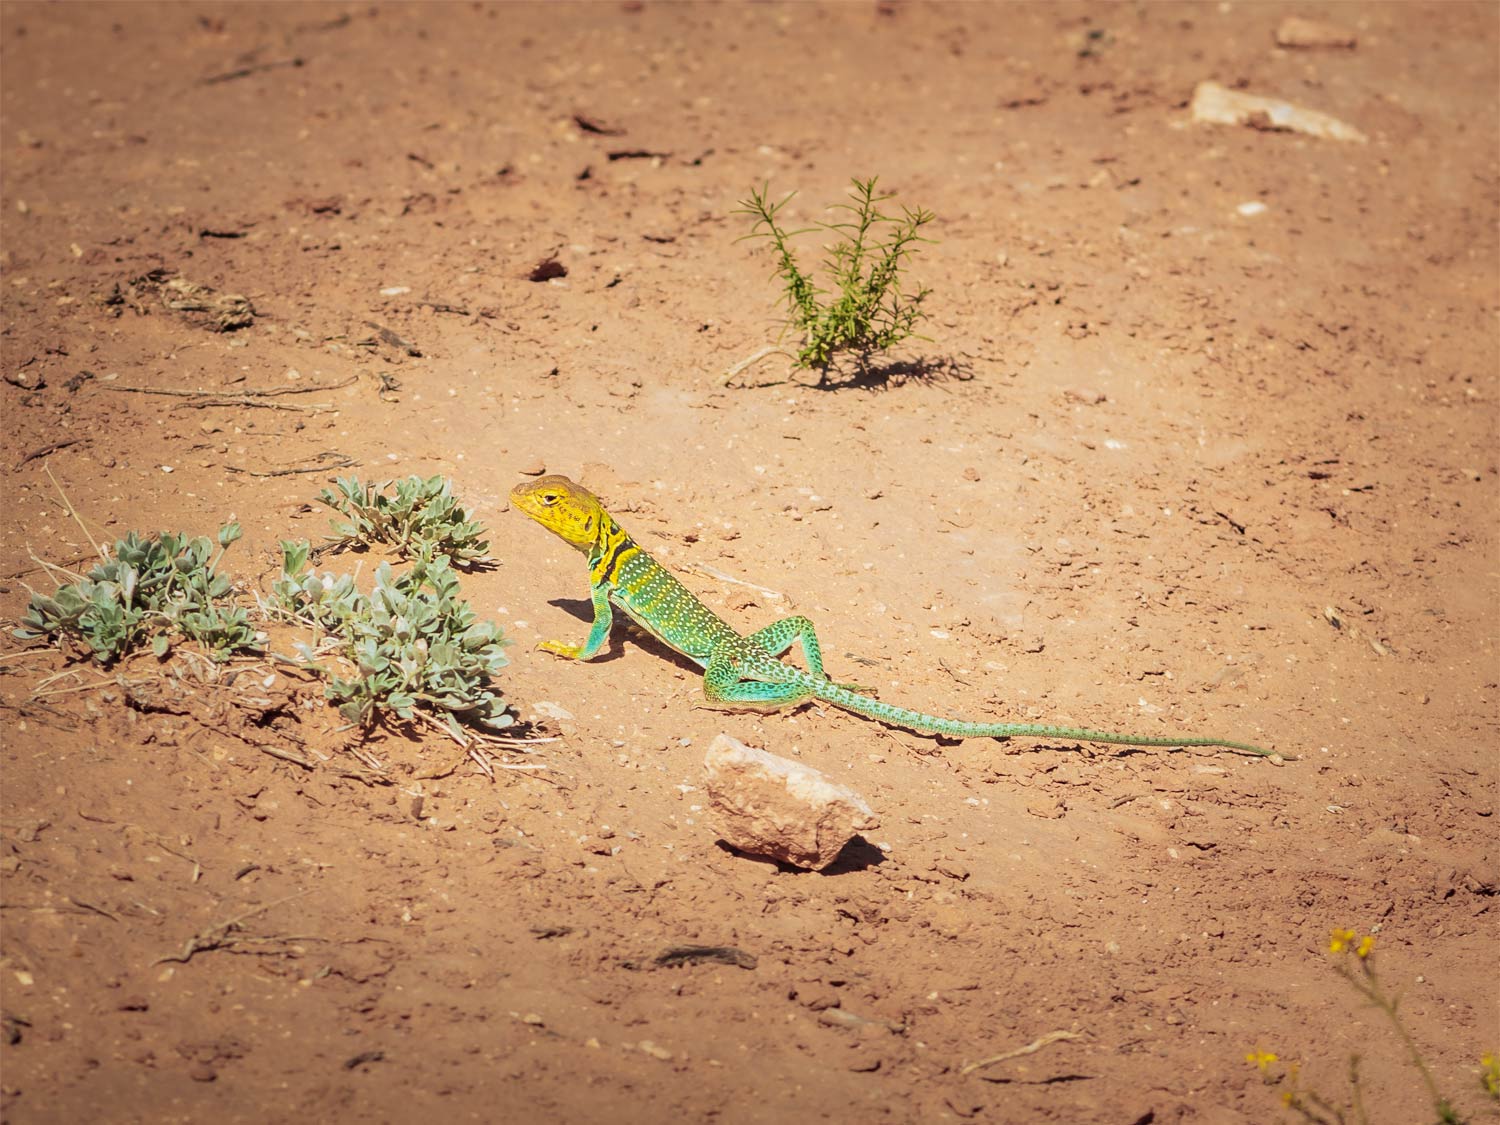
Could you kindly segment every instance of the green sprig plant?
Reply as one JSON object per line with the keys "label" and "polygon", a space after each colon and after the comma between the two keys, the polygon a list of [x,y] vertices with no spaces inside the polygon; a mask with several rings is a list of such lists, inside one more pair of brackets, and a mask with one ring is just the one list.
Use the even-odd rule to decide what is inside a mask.
{"label": "green sprig plant", "polygon": [[427,479],[413,475],[402,479],[375,483],[362,482],[356,477],[337,479],[335,489],[323,489],[315,498],[345,518],[333,521],[333,543],[340,545],[392,544],[404,558],[430,561],[442,555],[461,567],[488,562],[489,543],[483,539],[484,527],[471,519],[452,494],[450,481],[440,475]]}
{"label": "green sprig plant", "polygon": [[[301,647],[306,662],[326,676],[325,694],[351,723],[369,727],[387,710],[409,721],[418,707],[434,713],[457,735],[460,722],[495,732],[513,723],[505,701],[493,689],[490,678],[508,663],[500,630],[491,622],[478,620],[467,602],[459,598],[459,580],[446,554],[420,560],[398,576],[387,562],[375,571],[373,592],[367,595],[357,589],[352,577],[321,574],[308,569],[309,545],[305,542],[282,542],[283,572],[272,588],[277,601],[292,617],[315,624],[328,634],[330,645]],[[349,675],[337,674],[319,664],[318,655],[330,650],[354,670]]]}
{"label": "green sprig plant", "polygon": [[[1462,1125],[1463,1119],[1450,1101],[1443,1095],[1422,1053],[1399,1012],[1399,997],[1388,989],[1377,972],[1373,955],[1376,943],[1374,935],[1361,936],[1351,929],[1339,928],[1331,931],[1328,947],[1332,968],[1369,1004],[1384,1015],[1422,1081],[1431,1104],[1435,1125]],[[1295,1060],[1282,1068],[1278,1054],[1258,1048],[1245,1056],[1247,1062],[1256,1067],[1267,1085],[1286,1084],[1280,1096],[1284,1106],[1310,1125],[1370,1125],[1372,1120],[1364,1101],[1360,1072],[1361,1056],[1353,1053],[1348,1060],[1349,1095],[1344,1105],[1301,1085],[1301,1067]],[[1500,1066],[1493,1052],[1480,1057],[1480,1085],[1488,1097],[1500,1103]]]}
{"label": "green sprig plant", "polygon": [[238,523],[228,523],[217,532],[218,557],[213,557],[215,540],[163,532],[145,539],[134,532],[117,541],[108,556],[77,582],[61,586],[50,596],[34,594],[14,636],[22,640],[61,635],[81,639],[100,663],[110,664],[148,640],[152,653],[165,657],[177,636],[202,644],[215,660],[224,660],[237,651],[258,651],[264,638],[249,623],[247,611],[233,602],[231,580],[216,570],[228,546],[242,536]]}
{"label": "green sprig plant", "polygon": [[[817,371],[821,387],[844,356],[851,357],[859,371],[867,370],[870,359],[912,336],[923,315],[923,303],[932,290],[922,287],[910,292],[903,287],[903,271],[920,244],[931,241],[918,233],[936,217],[932,211],[902,205],[900,216],[884,212],[881,206],[894,195],[877,193],[877,176],[867,180],[853,179],[848,202],[835,205],[848,215],[843,221],[818,223],[802,230],[786,230],[779,215],[796,193],[772,203],[768,183],[740,203],[734,213],[748,215],[753,221],[747,239],[767,239],[774,249],[776,277],[786,286],[787,328],[801,334],[801,342],[793,356],[795,368]],[[832,287],[820,289],[812,273],[802,267],[790,243],[796,236],[820,229],[836,235],[823,262]],[[731,370],[731,376],[757,359],[781,349],[765,348]]]}

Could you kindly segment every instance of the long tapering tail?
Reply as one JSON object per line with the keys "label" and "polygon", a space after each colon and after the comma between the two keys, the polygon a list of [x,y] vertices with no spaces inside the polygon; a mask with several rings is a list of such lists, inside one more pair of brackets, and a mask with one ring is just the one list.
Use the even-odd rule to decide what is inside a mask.
{"label": "long tapering tail", "polygon": [[1122,745],[1186,747],[1197,746],[1226,748],[1265,757],[1273,756],[1276,752],[1252,744],[1213,737],[1163,737],[1029,723],[984,723],[944,718],[892,705],[829,682],[809,682],[809,688],[816,697],[831,704],[873,719],[919,731],[961,738],[970,737],[1008,738],[1013,737],[1054,738]]}

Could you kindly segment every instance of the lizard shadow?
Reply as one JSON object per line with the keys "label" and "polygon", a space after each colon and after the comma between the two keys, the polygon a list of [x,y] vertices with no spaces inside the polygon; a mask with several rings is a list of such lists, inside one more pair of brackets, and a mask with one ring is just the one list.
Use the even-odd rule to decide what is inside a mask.
{"label": "lizard shadow", "polygon": [[[621,636],[627,637],[635,645],[700,677],[704,669],[701,665],[660,641],[646,630],[622,614],[617,614],[611,629],[609,641]],[[575,617],[588,626],[593,621],[593,610],[591,601],[580,599],[555,598],[549,600],[549,604]],[[593,659],[593,663],[607,663],[625,656],[624,646],[608,643]]]}

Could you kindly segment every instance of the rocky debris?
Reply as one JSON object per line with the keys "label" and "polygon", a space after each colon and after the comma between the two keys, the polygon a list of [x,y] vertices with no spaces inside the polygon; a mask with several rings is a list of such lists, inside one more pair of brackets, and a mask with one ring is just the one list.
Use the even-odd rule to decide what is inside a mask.
{"label": "rocky debris", "polygon": [[193,282],[164,267],[154,269],[124,282],[116,282],[109,293],[100,298],[100,303],[117,317],[128,307],[140,315],[147,315],[150,305],[157,304],[175,313],[187,322],[214,332],[226,333],[250,326],[258,315],[249,298],[240,294],[218,292],[211,287]]}
{"label": "rocky debris", "polygon": [[712,741],[705,757],[706,791],[725,841],[741,851],[817,870],[829,866],[847,842],[858,833],[878,827],[878,821],[868,804],[856,793],[813,768],[746,745],[722,732]]}
{"label": "rocky debris", "polygon": [[1293,131],[1320,138],[1363,143],[1367,141],[1366,135],[1355,127],[1328,115],[1300,107],[1279,99],[1233,91],[1215,82],[1205,81],[1198,84],[1194,92],[1190,112],[1194,122],[1248,126],[1269,131]]}
{"label": "rocky debris", "polygon": [[1306,48],[1336,48],[1353,49],[1357,44],[1357,37],[1351,32],[1337,25],[1296,16],[1289,16],[1282,21],[1275,33],[1275,42],[1281,47]]}

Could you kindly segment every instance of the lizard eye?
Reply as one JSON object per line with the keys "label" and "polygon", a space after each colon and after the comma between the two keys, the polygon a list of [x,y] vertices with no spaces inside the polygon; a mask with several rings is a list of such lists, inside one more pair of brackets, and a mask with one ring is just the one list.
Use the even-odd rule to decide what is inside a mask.
{"label": "lizard eye", "polygon": [[559,498],[558,493],[546,493],[541,496],[542,504],[550,506],[556,504]]}

